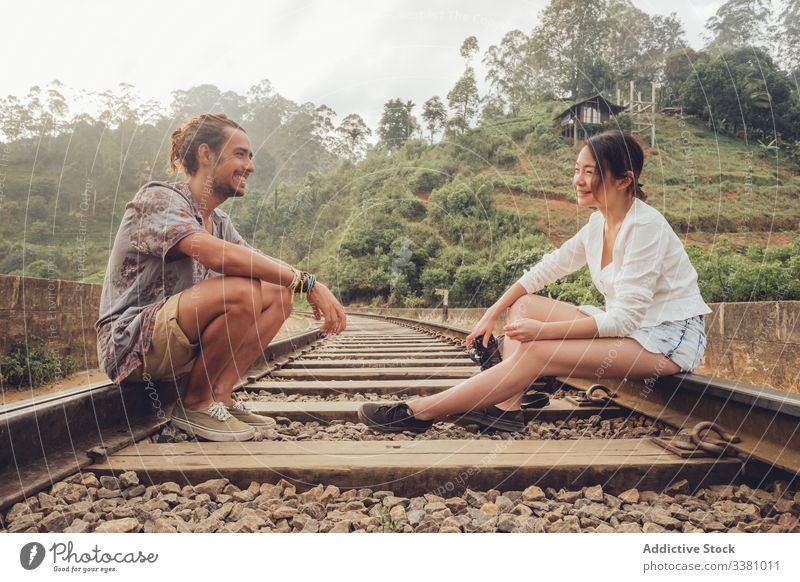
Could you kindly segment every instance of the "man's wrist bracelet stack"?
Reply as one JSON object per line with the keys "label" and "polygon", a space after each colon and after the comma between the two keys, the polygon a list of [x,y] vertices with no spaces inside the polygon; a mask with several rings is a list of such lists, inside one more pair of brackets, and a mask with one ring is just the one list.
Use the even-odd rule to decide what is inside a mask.
{"label": "man's wrist bracelet stack", "polygon": [[294,299],[294,295],[299,295],[308,294],[312,291],[316,281],[316,276],[307,272],[302,272],[295,269],[294,272],[294,276],[291,283],[288,287],[292,293],[292,303]]}

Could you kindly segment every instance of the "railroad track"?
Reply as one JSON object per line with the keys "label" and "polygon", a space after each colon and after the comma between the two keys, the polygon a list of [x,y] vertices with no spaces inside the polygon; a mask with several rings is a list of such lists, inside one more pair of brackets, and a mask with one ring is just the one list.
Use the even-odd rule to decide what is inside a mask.
{"label": "railroad track", "polygon": [[[92,475],[86,492],[100,476],[106,498],[113,498],[118,476],[135,474],[134,494],[154,496],[168,483],[171,492],[184,494],[222,483],[229,494],[216,491],[223,503],[238,491],[241,503],[256,503],[275,482],[284,494],[306,496],[325,487],[364,495],[382,491],[382,498],[466,499],[483,494],[488,504],[498,491],[524,492],[529,505],[554,500],[601,487],[600,499],[627,499],[640,490],[681,496],[713,486],[763,487],[779,478],[778,492],[763,493],[782,508],[793,520],[775,517],[768,527],[797,528],[800,498],[784,500],[788,484],[800,471],[800,399],[783,393],[691,375],[678,375],[650,384],[632,381],[604,381],[602,387],[579,379],[559,378],[557,396],[546,409],[527,412],[528,427],[522,434],[482,433],[454,417],[421,435],[374,433],[358,423],[357,410],[365,400],[393,400],[442,391],[479,371],[463,351],[466,330],[400,318],[353,315],[347,333],[327,338],[315,330],[270,346],[263,366],[250,374],[237,391],[254,411],[277,419],[278,427],[265,431],[260,440],[243,443],[192,442],[166,425],[165,409],[175,396],[174,386],[91,386],[35,403],[23,403],[0,410],[3,482],[0,488],[0,505],[24,515],[23,502],[77,471]],[[293,524],[290,505],[286,517],[260,516],[281,531]],[[411,522],[380,515],[364,517],[405,527]],[[520,508],[518,519],[537,518]]]}

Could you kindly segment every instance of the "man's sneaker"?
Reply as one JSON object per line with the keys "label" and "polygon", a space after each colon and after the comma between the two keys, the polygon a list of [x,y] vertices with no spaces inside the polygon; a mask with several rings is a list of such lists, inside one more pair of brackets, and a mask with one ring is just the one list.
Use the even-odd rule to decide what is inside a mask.
{"label": "man's sneaker", "polygon": [[272,418],[257,414],[249,410],[243,402],[236,400],[232,406],[227,407],[228,412],[235,418],[240,421],[255,428],[262,429],[274,428],[277,424],[276,420]]}
{"label": "man's sneaker", "polygon": [[180,402],[175,405],[171,419],[173,425],[195,436],[214,442],[249,441],[255,434],[255,429],[247,424],[236,419],[222,403],[214,402],[204,411],[186,411]]}
{"label": "man's sneaker", "polygon": [[514,411],[505,411],[495,406],[491,406],[485,409],[469,411],[458,415],[459,423],[474,423],[486,428],[509,432],[517,432],[522,431],[525,427],[524,417],[522,411],[518,410]]}
{"label": "man's sneaker", "polygon": [[364,403],[358,411],[358,417],[364,424],[373,429],[385,432],[401,432],[405,431],[418,432],[423,432],[432,426],[433,421],[423,421],[416,419],[407,405],[403,403],[388,405],[382,405],[371,403]]}
{"label": "man's sneaker", "polygon": [[484,371],[503,361],[500,354],[500,345],[493,335],[490,335],[488,342],[488,347],[484,347],[483,342],[483,336],[479,336],[474,339],[468,353],[471,360],[481,367],[481,371]]}

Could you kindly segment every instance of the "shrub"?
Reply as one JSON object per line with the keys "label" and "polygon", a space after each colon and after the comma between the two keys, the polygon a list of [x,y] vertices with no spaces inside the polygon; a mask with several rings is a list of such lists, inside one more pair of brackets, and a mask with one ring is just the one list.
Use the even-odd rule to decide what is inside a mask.
{"label": "shrub", "polygon": [[70,375],[75,369],[74,360],[69,356],[62,356],[45,346],[41,341],[35,339],[27,342],[18,342],[13,344],[8,354],[0,360],[0,387],[36,387]]}
{"label": "shrub", "polygon": [[492,161],[500,167],[509,168],[517,165],[518,161],[517,155],[510,148],[502,147],[495,154]]}

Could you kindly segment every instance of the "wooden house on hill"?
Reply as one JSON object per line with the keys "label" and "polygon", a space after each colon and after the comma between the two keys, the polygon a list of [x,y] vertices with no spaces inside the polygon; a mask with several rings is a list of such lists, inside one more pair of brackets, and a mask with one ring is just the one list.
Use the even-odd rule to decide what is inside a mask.
{"label": "wooden house on hill", "polygon": [[564,139],[573,144],[586,139],[599,130],[601,125],[606,123],[617,114],[625,109],[625,106],[612,103],[599,94],[576,102],[554,118],[555,124],[557,129]]}

